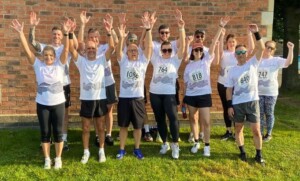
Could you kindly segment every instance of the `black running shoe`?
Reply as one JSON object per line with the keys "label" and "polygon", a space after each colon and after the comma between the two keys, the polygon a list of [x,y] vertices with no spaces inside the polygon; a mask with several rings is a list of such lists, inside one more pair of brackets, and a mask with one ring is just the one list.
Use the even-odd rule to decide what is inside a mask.
{"label": "black running shoe", "polygon": [[259,156],[257,155],[256,154],[255,161],[264,167],[265,165],[265,160],[261,157],[263,156]]}
{"label": "black running shoe", "polygon": [[229,138],[233,138],[233,134],[228,132],[228,131],[221,137],[222,138],[220,139],[225,141],[229,139]]}
{"label": "black running shoe", "polygon": [[64,141],[63,150],[64,151],[69,151],[69,147],[67,141]]}
{"label": "black running shoe", "polygon": [[114,139],[109,135],[108,134],[105,138],[105,143],[109,146],[113,146],[114,144]]}
{"label": "black running shoe", "polygon": [[247,162],[247,157],[246,153],[241,153],[240,155],[240,159],[245,162]]}

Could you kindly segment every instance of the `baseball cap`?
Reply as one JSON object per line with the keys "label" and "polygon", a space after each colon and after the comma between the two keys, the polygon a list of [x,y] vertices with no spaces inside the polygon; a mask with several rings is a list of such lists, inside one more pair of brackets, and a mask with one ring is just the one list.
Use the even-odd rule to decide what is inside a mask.
{"label": "baseball cap", "polygon": [[138,39],[137,35],[133,33],[130,33],[128,36],[128,40],[131,41],[137,41]]}
{"label": "baseball cap", "polygon": [[205,31],[200,29],[196,30],[194,34],[196,35],[197,34],[205,34]]}
{"label": "baseball cap", "polygon": [[203,47],[202,43],[195,43],[192,45],[192,49],[195,49],[200,47],[203,48]]}

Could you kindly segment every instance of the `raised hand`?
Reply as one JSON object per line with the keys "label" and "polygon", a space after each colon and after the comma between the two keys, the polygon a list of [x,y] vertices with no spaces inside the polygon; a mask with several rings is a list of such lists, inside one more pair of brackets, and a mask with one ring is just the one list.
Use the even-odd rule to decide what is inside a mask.
{"label": "raised hand", "polygon": [[87,24],[89,22],[90,18],[90,16],[87,17],[86,15],[86,11],[82,11],[80,15],[80,19],[82,24]]}
{"label": "raised hand", "polygon": [[252,33],[254,33],[259,31],[257,24],[250,24],[249,23],[248,28]]}
{"label": "raised hand", "polygon": [[23,31],[24,24],[22,21],[22,24],[19,23],[17,19],[14,19],[11,24],[10,27],[14,28],[18,33],[24,32]]}
{"label": "raised hand", "polygon": [[223,36],[224,37],[226,33],[226,29],[224,28],[222,28],[221,32],[221,36]]}
{"label": "raised hand", "polygon": [[109,33],[110,35],[111,32],[113,20],[112,16],[110,14],[106,14],[105,18],[103,20],[103,24],[108,34]]}
{"label": "raised hand", "polygon": [[126,20],[127,22],[126,17],[126,13],[120,13],[119,15],[118,13],[119,24],[125,26],[126,24]]}
{"label": "raised hand", "polygon": [[69,33],[72,27],[73,23],[70,19],[67,19],[62,25],[64,33]]}
{"label": "raised hand", "polygon": [[176,9],[175,14],[175,19],[178,21],[176,22],[183,20],[182,18],[182,14],[180,10]]}
{"label": "raised hand", "polygon": [[141,26],[142,28],[147,29],[151,29],[150,16],[149,12],[145,11],[147,12],[144,12],[144,14],[141,19],[143,26]]}
{"label": "raised hand", "polygon": [[106,14],[105,19],[109,22],[107,23],[111,24],[112,27],[113,25],[113,18],[110,14]]}
{"label": "raised hand", "polygon": [[71,27],[69,32],[72,33],[75,31],[76,27],[76,19],[71,20],[70,18],[71,22],[69,23],[71,23]]}
{"label": "raised hand", "polygon": [[293,49],[294,48],[294,44],[291,42],[287,42],[287,46],[289,49]]}
{"label": "raised hand", "polygon": [[185,23],[184,20],[183,21],[182,19],[177,22],[179,28],[184,28]]}
{"label": "raised hand", "polygon": [[191,44],[192,41],[193,43],[194,37],[193,35],[189,36],[186,36],[186,42],[187,44]]}
{"label": "raised hand", "polygon": [[120,24],[120,27],[119,25],[118,30],[120,38],[124,38],[129,34],[125,32],[126,28],[126,25]]}
{"label": "raised hand", "polygon": [[224,16],[226,17],[221,18],[219,26],[224,27],[225,27],[228,22],[230,21],[230,17],[228,16]]}
{"label": "raised hand", "polygon": [[36,13],[35,12],[31,12],[30,15],[30,25],[33,27],[38,25],[40,21],[40,18],[37,19]]}
{"label": "raised hand", "polygon": [[156,15],[156,11],[155,11],[151,14],[150,18],[150,22],[151,28],[152,29],[157,20],[157,17],[155,17]]}

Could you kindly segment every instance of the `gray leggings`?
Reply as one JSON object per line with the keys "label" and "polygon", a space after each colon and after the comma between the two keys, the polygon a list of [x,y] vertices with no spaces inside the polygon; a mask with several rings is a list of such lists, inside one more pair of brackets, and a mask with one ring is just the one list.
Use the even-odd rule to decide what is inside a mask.
{"label": "gray leggings", "polygon": [[63,124],[65,109],[65,103],[62,103],[58,105],[50,106],[40,105],[42,104],[37,103],[37,114],[39,122],[41,135],[41,142],[46,143],[50,142],[51,132],[52,128],[53,130],[53,134],[54,140],[56,143],[64,141],[62,139],[62,132]]}

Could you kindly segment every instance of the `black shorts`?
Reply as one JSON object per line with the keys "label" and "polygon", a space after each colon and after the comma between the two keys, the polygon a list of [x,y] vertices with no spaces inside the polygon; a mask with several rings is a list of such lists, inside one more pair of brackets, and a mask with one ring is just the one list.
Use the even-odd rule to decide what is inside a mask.
{"label": "black shorts", "polygon": [[121,127],[129,127],[131,121],[134,128],[135,129],[142,129],[143,127],[144,120],[146,119],[146,112],[144,98],[119,98],[118,107],[118,126]]}
{"label": "black shorts", "polygon": [[83,117],[87,118],[100,117],[105,115],[108,111],[106,104],[106,99],[102,99],[104,100],[81,100],[81,105],[80,116]]}
{"label": "black shorts", "polygon": [[70,92],[71,94],[70,84],[63,86],[64,93],[66,101],[65,104],[65,108],[67,108],[71,106]]}
{"label": "black shorts", "polygon": [[176,82],[176,95],[175,93],[176,103],[178,105],[180,105],[179,93],[180,87],[179,82],[177,77]]}
{"label": "black shorts", "polygon": [[113,85],[106,86],[106,94],[107,100],[106,98],[107,104],[113,104],[119,101],[118,100],[118,99],[116,91],[115,84],[111,84]]}
{"label": "black shorts", "polygon": [[212,103],[211,94],[205,94],[207,95],[193,96],[185,96],[183,102],[193,107],[200,108],[208,107],[212,107]]}

